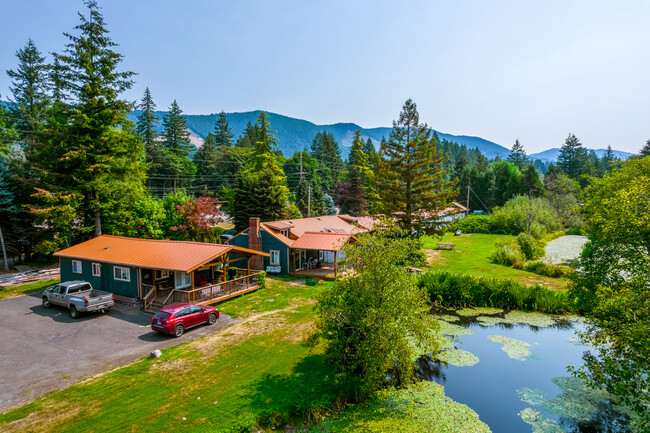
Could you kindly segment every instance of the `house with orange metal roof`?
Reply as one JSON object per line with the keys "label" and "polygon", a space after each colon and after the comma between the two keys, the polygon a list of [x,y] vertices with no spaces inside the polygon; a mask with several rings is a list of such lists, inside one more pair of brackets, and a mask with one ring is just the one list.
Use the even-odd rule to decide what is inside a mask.
{"label": "house with orange metal roof", "polygon": [[340,263],[345,258],[342,250],[348,243],[357,241],[356,235],[373,230],[378,222],[370,217],[355,217],[348,215],[329,215],[317,217],[284,220],[261,223],[259,218],[250,218],[249,227],[229,240],[228,244],[268,253],[268,257],[264,256],[262,267],[267,273],[320,276],[336,276],[340,269]]}
{"label": "house with orange metal roof", "polygon": [[208,304],[218,302],[259,288],[258,277],[261,271],[255,264],[256,258],[269,257],[268,253],[230,245],[168,240],[140,239],[103,235],[54,253],[60,260],[61,281],[80,280],[88,281],[95,287],[113,293],[118,301],[136,304],[141,302],[146,310],[156,310],[165,305],[177,302],[185,302],[197,304]]}

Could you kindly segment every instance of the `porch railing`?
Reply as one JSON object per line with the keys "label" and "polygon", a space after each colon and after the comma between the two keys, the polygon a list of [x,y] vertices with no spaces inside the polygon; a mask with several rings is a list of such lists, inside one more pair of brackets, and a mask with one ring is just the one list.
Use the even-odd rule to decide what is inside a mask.
{"label": "porch railing", "polygon": [[215,301],[244,291],[250,288],[257,286],[257,277],[262,273],[261,271],[245,275],[228,281],[197,288],[193,290],[173,289],[163,302],[163,305],[182,302],[187,303],[201,303],[209,301]]}
{"label": "porch railing", "polygon": [[143,300],[144,308],[145,310],[149,310],[154,301],[155,301],[157,293],[155,285],[149,285],[143,284],[143,287],[145,290],[150,289],[144,297]]}

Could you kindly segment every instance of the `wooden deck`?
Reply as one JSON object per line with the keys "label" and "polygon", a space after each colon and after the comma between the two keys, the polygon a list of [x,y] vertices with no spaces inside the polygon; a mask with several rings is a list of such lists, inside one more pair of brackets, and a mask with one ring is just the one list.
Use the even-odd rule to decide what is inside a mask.
{"label": "wooden deck", "polygon": [[152,288],[143,299],[145,311],[156,312],[165,306],[176,303],[187,303],[201,305],[206,305],[221,302],[231,298],[257,290],[261,287],[258,283],[258,276],[262,272],[256,272],[224,282],[208,285],[191,290],[179,289],[175,289],[158,292],[156,288]]}
{"label": "wooden deck", "polygon": [[326,279],[335,279],[335,269],[334,264],[324,263],[321,268],[309,269],[304,269],[300,270],[290,273],[290,275],[298,277],[314,277]]}

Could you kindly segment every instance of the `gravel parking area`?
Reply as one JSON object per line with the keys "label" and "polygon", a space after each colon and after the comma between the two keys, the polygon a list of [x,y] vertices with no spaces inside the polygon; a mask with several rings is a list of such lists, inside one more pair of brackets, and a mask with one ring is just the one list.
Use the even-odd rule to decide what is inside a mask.
{"label": "gravel parking area", "polygon": [[143,313],[136,309],[117,304],[106,314],[97,313],[85,315],[74,321],[67,310],[59,307],[44,309],[39,294],[14,298],[0,301],[0,332],[2,336],[0,354],[0,411],[4,412],[9,408],[26,403],[49,391],[68,386],[81,379],[119,366],[147,355],[153,350],[166,348],[191,339],[214,332],[237,321],[226,315],[221,315],[214,326],[199,326],[188,331],[180,338],[162,335],[150,330],[151,316]]}
{"label": "gravel parking area", "polygon": [[548,242],[545,248],[546,254],[544,258],[554,264],[562,263],[568,260],[573,260],[579,257],[585,244],[586,244],[589,239],[585,236],[567,235]]}

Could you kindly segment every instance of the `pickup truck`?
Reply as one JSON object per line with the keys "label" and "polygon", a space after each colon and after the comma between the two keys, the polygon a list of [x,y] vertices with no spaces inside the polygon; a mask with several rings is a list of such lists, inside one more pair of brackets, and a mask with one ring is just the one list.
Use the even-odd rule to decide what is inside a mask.
{"label": "pickup truck", "polygon": [[106,292],[93,289],[90,283],[83,281],[67,281],[49,287],[42,293],[42,301],[43,307],[48,308],[52,305],[57,305],[69,308],[72,319],[77,319],[85,312],[99,311],[105,312],[111,308],[114,304],[113,294]]}

